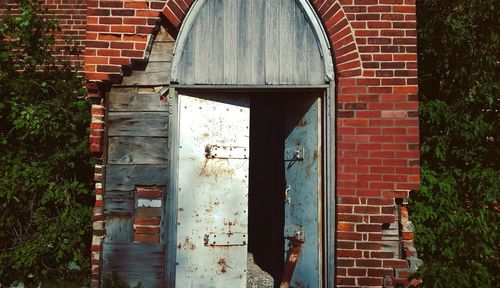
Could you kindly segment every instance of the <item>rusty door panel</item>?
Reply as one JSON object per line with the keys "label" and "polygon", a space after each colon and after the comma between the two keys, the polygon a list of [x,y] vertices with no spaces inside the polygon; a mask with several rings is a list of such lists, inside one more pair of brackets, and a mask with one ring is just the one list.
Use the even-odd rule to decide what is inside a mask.
{"label": "rusty door panel", "polygon": [[249,144],[249,97],[236,95],[226,96],[199,96],[179,95],[179,121],[180,125],[179,140],[179,182],[177,217],[176,287],[246,287],[247,239]]}
{"label": "rusty door panel", "polygon": [[285,148],[284,159],[286,184],[285,191],[285,227],[284,235],[287,240],[285,250],[292,251],[294,246],[292,239],[302,242],[301,249],[290,283],[290,287],[321,287],[321,250],[322,246],[321,239],[321,196],[321,169],[322,165],[321,154],[321,105],[319,97],[313,96],[309,97],[290,97],[285,104]]}

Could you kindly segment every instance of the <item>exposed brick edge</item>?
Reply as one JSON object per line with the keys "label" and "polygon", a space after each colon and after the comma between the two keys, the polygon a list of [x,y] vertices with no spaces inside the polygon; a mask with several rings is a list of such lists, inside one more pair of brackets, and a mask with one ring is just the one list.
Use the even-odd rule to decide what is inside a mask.
{"label": "exposed brick edge", "polygon": [[105,233],[105,218],[103,214],[103,181],[104,169],[103,165],[104,137],[105,109],[103,99],[105,88],[105,82],[87,82],[86,87],[88,93],[87,100],[92,103],[90,131],[89,137],[90,149],[93,154],[96,164],[94,168],[95,196],[95,202],[92,214],[92,224],[93,230],[91,248],[91,287],[99,288],[100,280],[100,273],[102,244]]}
{"label": "exposed brick edge", "polygon": [[311,3],[320,18],[325,29],[331,45],[332,53],[335,59],[336,77],[353,77],[362,75],[362,63],[358,48],[353,35],[354,35],[353,30],[340,2],[337,0],[332,2],[328,1],[315,0]]}
{"label": "exposed brick edge", "polygon": [[408,268],[394,268],[394,274],[393,285],[397,287],[398,286],[411,287],[417,287],[422,284],[422,279],[413,279],[409,281],[408,278],[411,274],[416,272],[418,268],[422,263],[422,260],[418,258],[417,252],[414,245],[414,226],[410,219],[407,206],[409,205],[406,199],[405,199],[400,207],[401,226],[401,230],[403,245],[403,255],[404,259],[408,262]]}

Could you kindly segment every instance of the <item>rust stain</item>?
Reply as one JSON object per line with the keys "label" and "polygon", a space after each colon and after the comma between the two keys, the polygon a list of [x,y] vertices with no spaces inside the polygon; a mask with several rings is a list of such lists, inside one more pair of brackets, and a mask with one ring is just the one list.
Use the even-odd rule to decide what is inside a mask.
{"label": "rust stain", "polygon": [[234,175],[235,171],[235,169],[230,167],[229,165],[229,161],[228,159],[206,158],[208,159],[204,159],[204,162],[201,170],[200,171],[199,176],[211,177],[212,176],[218,177],[220,175]]}
{"label": "rust stain", "polygon": [[293,276],[296,266],[298,260],[301,254],[303,242],[295,237],[285,237],[290,241],[289,245],[289,249],[287,252],[287,258],[285,264],[282,280],[279,288],[286,288],[290,287],[290,282]]}
{"label": "rust stain", "polygon": [[315,160],[315,162],[318,158],[318,151],[316,150],[314,150],[313,156],[313,160]]}
{"label": "rust stain", "polygon": [[205,159],[203,165],[203,166],[199,174],[199,176],[209,176],[209,175],[206,170],[207,170],[208,159]]}
{"label": "rust stain", "polygon": [[299,127],[303,127],[307,125],[308,123],[306,119],[304,118],[303,118],[299,121],[298,125]]}
{"label": "rust stain", "polygon": [[220,272],[225,273],[227,272],[227,268],[228,268],[232,269],[233,268],[228,265],[227,266],[226,260],[224,258],[220,258],[222,259],[219,259],[218,263],[221,267],[221,268]]}
{"label": "rust stain", "polygon": [[182,247],[182,248],[186,250],[190,250],[192,251],[196,249],[196,245],[195,244],[191,242],[189,237],[186,237],[182,244],[179,244],[180,248]]}

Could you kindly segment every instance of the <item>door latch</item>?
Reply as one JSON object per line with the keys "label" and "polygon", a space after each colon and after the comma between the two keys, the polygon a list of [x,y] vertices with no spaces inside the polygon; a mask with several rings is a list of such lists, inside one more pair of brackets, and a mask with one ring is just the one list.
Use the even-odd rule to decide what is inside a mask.
{"label": "door latch", "polygon": [[286,149],[285,152],[285,161],[293,161],[291,162],[298,161],[302,161],[306,158],[304,158],[305,154],[305,148],[295,147],[297,148],[291,149]]}
{"label": "door latch", "polygon": [[290,204],[290,200],[291,200],[289,196],[288,198],[288,193],[291,189],[291,186],[289,185],[288,184],[285,190],[285,204],[288,204],[286,203]]}

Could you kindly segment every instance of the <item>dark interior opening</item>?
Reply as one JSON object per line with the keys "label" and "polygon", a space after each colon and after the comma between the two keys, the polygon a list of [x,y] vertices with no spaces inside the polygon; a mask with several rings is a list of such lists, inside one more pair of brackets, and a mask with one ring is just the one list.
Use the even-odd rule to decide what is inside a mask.
{"label": "dark interior opening", "polygon": [[248,251],[253,254],[255,263],[274,278],[275,287],[279,287],[283,272],[284,265],[285,241],[283,236],[284,226],[284,191],[285,187],[284,148],[285,131],[284,126],[284,112],[283,97],[275,95],[251,96],[250,128],[249,191],[249,242]]}

